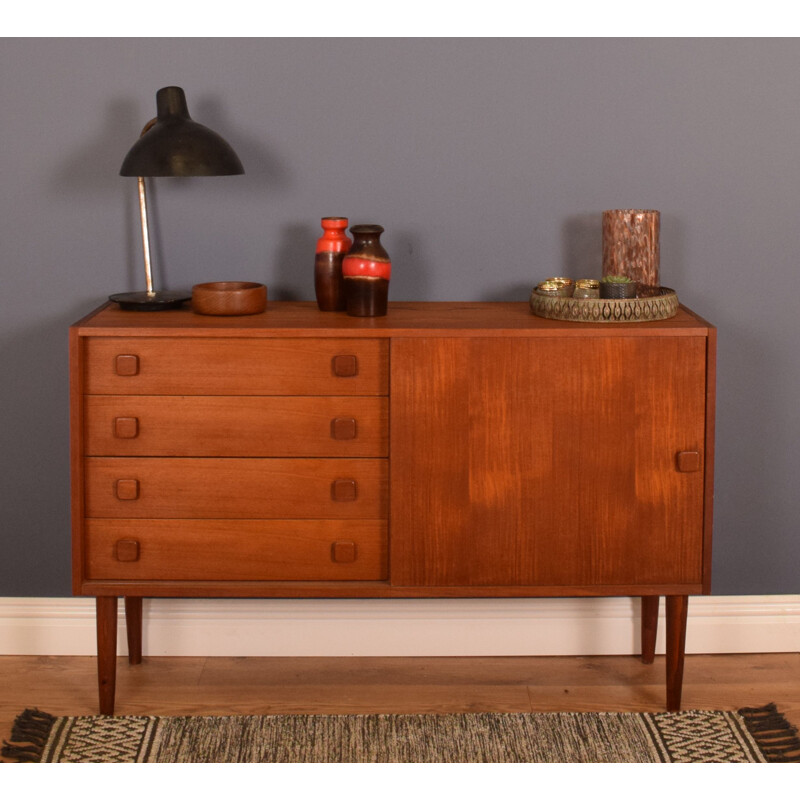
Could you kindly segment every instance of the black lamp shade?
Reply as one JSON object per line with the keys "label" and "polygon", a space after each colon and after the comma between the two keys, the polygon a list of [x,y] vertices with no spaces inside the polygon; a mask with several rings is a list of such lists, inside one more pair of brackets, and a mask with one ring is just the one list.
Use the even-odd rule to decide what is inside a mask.
{"label": "black lamp shade", "polygon": [[229,144],[220,136],[206,127],[192,120],[189,115],[184,92],[181,88],[172,86],[160,89],[157,93],[157,118],[150,128],[146,130],[130,150],[124,160],[119,175],[138,177],[178,177],[232,175],[244,173],[241,162]]}

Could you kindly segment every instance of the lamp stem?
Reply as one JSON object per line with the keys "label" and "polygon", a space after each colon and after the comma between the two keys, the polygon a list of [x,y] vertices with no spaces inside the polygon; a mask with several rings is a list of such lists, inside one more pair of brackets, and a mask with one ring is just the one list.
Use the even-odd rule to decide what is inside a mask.
{"label": "lamp stem", "polygon": [[146,282],[146,290],[149,297],[155,294],[153,286],[149,234],[145,184],[144,178],[140,176],[138,179],[138,188],[140,215]]}

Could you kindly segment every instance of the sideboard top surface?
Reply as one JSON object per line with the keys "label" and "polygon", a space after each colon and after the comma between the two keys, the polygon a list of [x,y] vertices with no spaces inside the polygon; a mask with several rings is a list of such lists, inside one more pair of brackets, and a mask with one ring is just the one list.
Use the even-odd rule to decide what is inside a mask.
{"label": "sideboard top surface", "polygon": [[122,311],[113,303],[106,304],[73,325],[73,331],[82,336],[127,336],[132,335],[167,336],[284,337],[327,336],[365,338],[442,335],[455,337],[494,336],[514,337],[547,336],[706,336],[713,326],[682,305],[674,317],[663,321],[634,323],[588,323],[555,321],[532,315],[527,302],[391,302],[387,316],[368,318],[351,317],[344,313],[320,312],[314,302],[276,302],[268,303],[266,311],[260,314],[245,316],[207,316],[194,313],[189,306],[178,310],[152,312]]}

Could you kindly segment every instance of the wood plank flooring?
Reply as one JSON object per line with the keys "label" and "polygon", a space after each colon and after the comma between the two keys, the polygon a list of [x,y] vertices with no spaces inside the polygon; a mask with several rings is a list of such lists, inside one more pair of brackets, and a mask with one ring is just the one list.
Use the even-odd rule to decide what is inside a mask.
{"label": "wood plank flooring", "polygon": [[[663,655],[648,667],[635,656],[604,656],[600,657],[272,658],[229,658],[145,657],[140,666],[131,666],[121,657],[118,662],[116,714],[195,715],[326,713],[423,713],[563,711],[663,711],[665,700]],[[723,710],[774,702],[792,723],[800,728],[800,653],[686,656],[683,708]],[[0,739],[8,738],[14,717],[26,707],[36,707],[57,715],[88,715],[97,713],[95,658],[87,657],[0,656]]]}

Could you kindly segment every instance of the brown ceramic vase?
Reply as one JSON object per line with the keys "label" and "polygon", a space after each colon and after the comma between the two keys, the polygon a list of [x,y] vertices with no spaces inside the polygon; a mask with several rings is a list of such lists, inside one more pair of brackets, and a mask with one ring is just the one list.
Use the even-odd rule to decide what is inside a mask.
{"label": "brown ceramic vase", "polygon": [[342,217],[324,217],[320,222],[325,233],[317,240],[315,262],[315,290],[318,306],[321,311],[345,311],[345,299],[342,269],[342,262],[352,244],[345,232],[349,219]]}
{"label": "brown ceramic vase", "polygon": [[352,316],[363,317],[385,316],[387,312],[389,283],[391,275],[391,262],[388,254],[380,242],[380,236],[384,230],[382,226],[374,224],[353,225],[349,230],[353,236],[353,244],[342,265],[344,280],[347,313]]}

